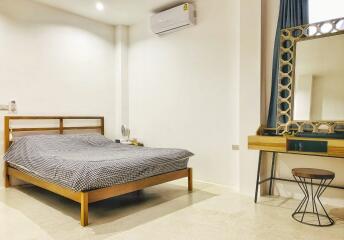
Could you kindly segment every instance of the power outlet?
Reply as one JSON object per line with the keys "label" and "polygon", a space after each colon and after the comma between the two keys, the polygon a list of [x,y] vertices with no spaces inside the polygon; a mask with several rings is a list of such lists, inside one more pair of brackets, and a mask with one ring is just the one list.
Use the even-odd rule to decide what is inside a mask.
{"label": "power outlet", "polygon": [[236,151],[240,150],[240,146],[238,145],[232,145],[232,150]]}

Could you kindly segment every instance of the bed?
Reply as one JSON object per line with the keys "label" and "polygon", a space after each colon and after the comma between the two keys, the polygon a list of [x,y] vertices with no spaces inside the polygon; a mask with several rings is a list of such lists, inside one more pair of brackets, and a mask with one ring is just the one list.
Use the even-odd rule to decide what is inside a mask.
{"label": "bed", "polygon": [[[4,120],[5,164],[5,186],[10,188],[10,177],[19,179],[50,191],[80,203],[80,223],[83,227],[88,225],[88,204],[120,195],[140,190],[151,186],[186,177],[188,178],[188,190],[192,192],[192,169],[187,167],[188,161],[193,154],[183,149],[174,149],[152,148],[130,146],[117,143],[104,137],[104,117],[98,117],[28,116],[6,116]],[[37,121],[46,120],[58,122],[58,127],[11,128],[11,122],[24,120]],[[94,120],[100,123],[95,126],[81,126],[65,127],[65,120]],[[88,130],[97,131],[92,133],[84,132]]]}

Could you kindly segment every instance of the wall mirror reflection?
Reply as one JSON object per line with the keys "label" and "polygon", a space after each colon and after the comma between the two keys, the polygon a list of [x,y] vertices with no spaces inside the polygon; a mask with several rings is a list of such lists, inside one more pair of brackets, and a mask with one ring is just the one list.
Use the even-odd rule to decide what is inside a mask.
{"label": "wall mirror reflection", "polygon": [[336,121],[344,119],[344,34],[312,39],[306,39],[297,42],[296,46],[297,52],[295,60],[295,71],[294,100],[293,119],[307,121]]}

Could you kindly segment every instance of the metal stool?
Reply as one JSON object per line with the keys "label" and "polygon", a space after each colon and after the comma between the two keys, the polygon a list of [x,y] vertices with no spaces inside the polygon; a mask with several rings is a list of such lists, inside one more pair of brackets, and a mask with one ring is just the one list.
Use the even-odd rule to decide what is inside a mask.
{"label": "metal stool", "polygon": [[[334,224],[334,219],[330,218],[323,205],[320,200],[320,197],[331,183],[335,177],[335,173],[325,170],[320,169],[304,168],[296,168],[291,171],[294,177],[301,189],[304,194],[304,197],[299,205],[292,215],[295,220],[304,224],[315,226],[330,226]],[[323,214],[319,213],[318,209],[317,200],[323,210]],[[318,186],[315,192],[313,188],[314,184]],[[306,209],[308,206],[312,206],[312,211]],[[308,204],[311,196],[311,205]],[[308,184],[310,184],[310,189],[308,189]],[[305,180],[308,179],[308,181]]]}

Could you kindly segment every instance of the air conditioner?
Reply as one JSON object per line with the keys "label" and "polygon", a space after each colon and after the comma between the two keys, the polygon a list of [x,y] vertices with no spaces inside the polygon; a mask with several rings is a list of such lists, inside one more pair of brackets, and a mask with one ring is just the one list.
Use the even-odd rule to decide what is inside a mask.
{"label": "air conditioner", "polygon": [[196,24],[196,20],[194,4],[186,3],[181,5],[162,12],[156,14],[151,17],[151,27],[153,32],[160,35],[176,31]]}

